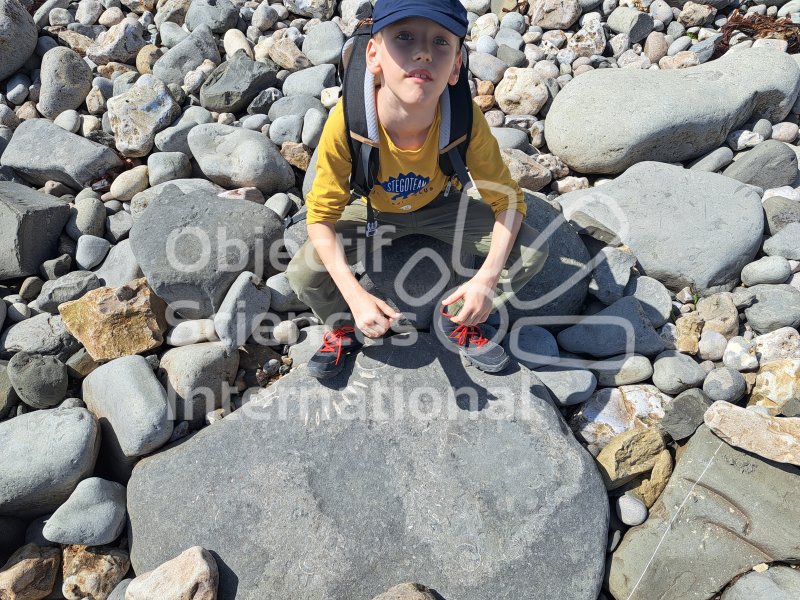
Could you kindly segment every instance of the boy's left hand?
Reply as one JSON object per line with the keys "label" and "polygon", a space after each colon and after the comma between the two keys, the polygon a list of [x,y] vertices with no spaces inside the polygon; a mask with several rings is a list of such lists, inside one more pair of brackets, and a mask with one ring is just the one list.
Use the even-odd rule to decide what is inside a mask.
{"label": "boy's left hand", "polygon": [[451,317],[451,321],[456,324],[469,326],[478,325],[487,320],[493,308],[492,301],[494,297],[496,282],[477,274],[476,276],[463,284],[452,294],[442,301],[443,306],[449,306],[461,300],[463,303],[456,315]]}

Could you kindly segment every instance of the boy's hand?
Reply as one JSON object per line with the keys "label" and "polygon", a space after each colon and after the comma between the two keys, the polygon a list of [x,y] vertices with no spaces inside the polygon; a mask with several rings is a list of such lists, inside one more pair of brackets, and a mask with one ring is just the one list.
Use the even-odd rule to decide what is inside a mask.
{"label": "boy's hand", "polygon": [[495,293],[494,289],[497,284],[479,274],[460,286],[455,292],[442,301],[443,306],[449,306],[460,300],[464,303],[455,316],[451,317],[451,321],[457,324],[469,326],[478,325],[487,320],[493,308],[492,301]]}
{"label": "boy's hand", "polygon": [[355,301],[350,304],[350,308],[357,328],[367,337],[372,338],[376,338],[385,334],[391,326],[392,321],[399,319],[402,315],[396,311],[384,301],[364,291]]}

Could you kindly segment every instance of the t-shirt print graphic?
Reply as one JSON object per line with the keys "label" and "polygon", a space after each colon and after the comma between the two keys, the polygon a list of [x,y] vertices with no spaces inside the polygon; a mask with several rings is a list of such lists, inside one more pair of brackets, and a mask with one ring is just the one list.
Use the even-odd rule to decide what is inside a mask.
{"label": "t-shirt print graphic", "polygon": [[407,174],[400,173],[397,177],[391,177],[385,182],[378,182],[385,191],[390,194],[394,194],[391,198],[392,203],[407,200],[412,195],[416,194],[427,186],[430,182],[430,177],[426,177],[410,172]]}

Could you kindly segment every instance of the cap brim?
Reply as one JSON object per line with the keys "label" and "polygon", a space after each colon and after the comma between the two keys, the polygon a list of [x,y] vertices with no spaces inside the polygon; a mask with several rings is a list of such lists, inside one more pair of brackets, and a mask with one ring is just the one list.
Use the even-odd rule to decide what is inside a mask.
{"label": "cap brim", "polygon": [[416,17],[428,18],[445,28],[459,38],[465,37],[467,32],[467,27],[457,21],[447,14],[439,12],[435,12],[435,18],[426,14],[420,14],[420,11],[416,9],[404,9],[390,15],[373,23],[372,30],[372,34],[376,33],[385,27],[396,22],[407,18]]}

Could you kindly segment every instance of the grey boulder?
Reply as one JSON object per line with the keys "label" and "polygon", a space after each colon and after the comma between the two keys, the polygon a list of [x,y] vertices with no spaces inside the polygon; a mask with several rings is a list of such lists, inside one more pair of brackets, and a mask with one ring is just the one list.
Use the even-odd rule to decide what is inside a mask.
{"label": "grey boulder", "polygon": [[800,260],[800,223],[789,223],[764,243],[764,252],[771,257],[782,257],[789,260]]}
{"label": "grey boulder", "polygon": [[27,60],[33,53],[37,43],[37,28],[29,12],[16,0],[0,0],[0,81],[7,79],[23,66]]}
{"label": "grey boulder", "polygon": [[647,318],[639,302],[634,297],[624,297],[595,315],[581,317],[578,323],[561,331],[557,337],[560,346],[570,352],[600,357],[609,357],[619,354],[637,353],[648,356],[657,354],[664,349],[664,343]]}
{"label": "grey boulder", "polygon": [[59,46],[46,52],[42,58],[41,69],[41,87],[36,108],[46,118],[53,119],[64,111],[80,107],[91,90],[92,86],[92,70],[79,54],[67,47]]}
{"label": "grey boulder", "polygon": [[18,397],[26,404],[36,409],[47,409],[59,404],[65,397],[68,384],[67,366],[53,356],[17,352],[9,361],[7,367],[7,375]]}
{"label": "grey boulder", "polygon": [[43,354],[56,356],[62,362],[67,360],[80,346],[67,329],[60,316],[42,313],[15,324],[5,330],[0,338],[0,354],[11,354],[22,351],[34,354]]}
{"label": "grey boulder", "polygon": [[295,178],[292,168],[273,143],[259,132],[220,124],[205,124],[194,127],[188,134],[188,142],[191,152],[205,176],[215,183],[227,188],[256,187],[266,196],[285,191],[294,185]]}
{"label": "grey boulder", "polygon": [[776,285],[760,284],[747,289],[748,293],[754,295],[755,300],[745,309],[745,315],[749,324],[758,333],[763,334],[771,332],[784,327],[800,328],[800,291],[788,284],[780,284]]}
{"label": "grey boulder", "polygon": [[682,168],[662,163],[644,162],[635,165],[612,182],[596,188],[572,192],[560,198],[565,217],[580,230],[602,241],[626,244],[636,256],[646,275],[656,279],[673,292],[689,285],[701,295],[730,290],[737,283],[742,268],[754,258],[759,249],[763,233],[764,219],[759,195],[753,188],[721,175]]}
{"label": "grey boulder", "polygon": [[43,535],[47,540],[61,544],[78,544],[92,546],[111,544],[121,533],[125,526],[126,510],[126,489],[121,484],[96,477],[90,477],[80,482],[65,503],[60,506],[47,521],[43,529]]}
{"label": "grey boulder", "polygon": [[184,75],[201,65],[206,58],[218,65],[221,59],[214,36],[208,25],[202,24],[194,29],[191,34],[159,58],[153,66],[152,73],[166,84],[172,84],[183,85]]}
{"label": "grey boulder", "polygon": [[[323,385],[299,368],[269,388],[271,393],[252,397],[243,408],[177,446],[138,462],[128,486],[132,565],[136,572],[148,571],[195,543],[215,552],[221,565],[219,595],[223,598],[270,600],[292,596],[302,584],[304,597],[371,598],[412,575],[446,597],[467,600],[506,598],[596,600],[603,576],[608,508],[604,487],[590,456],[579,446],[533,374],[523,367],[495,376],[464,368],[456,354],[441,351],[439,342],[424,334],[416,338],[403,334],[362,351],[348,372]],[[325,565],[325,576],[308,576],[311,565]],[[391,381],[393,401],[383,404]],[[572,551],[574,539],[581,539],[581,552]],[[354,393],[341,393],[349,381]]]}
{"label": "grey boulder", "polygon": [[745,153],[724,170],[722,174],[742,182],[759,187],[763,189],[774,188],[792,184],[798,176],[798,161],[797,156],[787,144],[774,140],[766,140]]}
{"label": "grey boulder", "polygon": [[800,598],[800,572],[787,566],[773,565],[764,573],[753,571],[747,573],[730,586],[721,596],[721,600],[791,600],[795,598]]}
{"label": "grey boulder", "polygon": [[291,74],[287,77],[283,83],[282,90],[285,96],[305,94],[319,98],[323,89],[334,86],[336,82],[336,67],[332,64],[323,64],[304,69]]}
{"label": "grey boulder", "polygon": [[316,26],[307,33],[303,41],[302,50],[303,54],[315,65],[328,64],[338,64],[340,60],[341,52],[345,42],[345,37],[340,27],[334,22],[328,21],[323,22]]}
{"label": "grey boulder", "polygon": [[701,387],[706,376],[705,370],[688,355],[672,350],[667,350],[656,357],[654,363],[653,384],[666,394],[675,395],[694,387]]}
{"label": "grey boulder", "polygon": [[[800,535],[800,522],[794,518],[795,506],[784,499],[796,489],[800,468],[785,464],[776,464],[730,446],[716,436],[703,424],[687,444],[664,491],[650,511],[650,516],[642,526],[629,530],[612,556],[609,572],[609,589],[615,598],[646,600],[654,598],[679,598],[687,600],[703,600],[713,597],[725,583],[760,563],[790,561],[796,557],[797,540]],[[696,554],[686,549],[703,546],[703,560],[699,561]],[[657,548],[660,556],[669,558],[649,562]]]}
{"label": "grey boulder", "polygon": [[189,5],[185,18],[185,24],[189,31],[193,31],[202,26],[208,26],[214,33],[221,34],[230,29],[235,28],[238,17],[238,8],[229,0],[193,0]]}
{"label": "grey boulder", "polygon": [[[89,140],[65,130],[46,119],[30,119],[25,121],[17,128],[0,161],[1,165],[10,167],[31,183],[41,187],[48,181],[57,181],[75,189],[83,189],[112,170],[122,166],[122,161],[113,150],[106,146]],[[47,140],[47,144],[43,144],[41,140]]]}
{"label": "grey boulder", "polygon": [[11,182],[0,182],[0,280],[38,274],[41,263],[57,256],[58,242],[59,236],[70,215],[70,209],[67,205],[46,194],[38,192],[20,184]]}
{"label": "grey boulder", "polygon": [[96,420],[87,410],[80,408],[34,411],[0,423],[0,437],[3,441],[4,459],[0,463],[0,516],[16,516],[27,519],[52,512],[66,500],[80,481],[90,475],[94,468],[99,446],[99,428]]}
{"label": "grey boulder", "polygon": [[130,234],[130,242],[135,257],[154,292],[187,318],[207,318],[218,310],[228,289],[242,271],[252,271],[259,275],[267,261],[266,252],[272,243],[282,235],[284,225],[274,212],[263,206],[244,200],[224,200],[208,193],[183,194],[178,188],[167,183],[161,194],[150,202],[149,206],[135,222]]}
{"label": "grey boulder", "polygon": [[583,173],[618,173],[638,162],[648,160],[674,162],[692,159],[723,145],[728,134],[750,119],[766,118],[777,123],[789,114],[800,90],[800,66],[786,53],[767,48],[750,48],[728,53],[721,58],[690,69],[663,70],[597,69],[576,78],[556,96],[547,115],[545,131],[548,148],[572,168]]}

